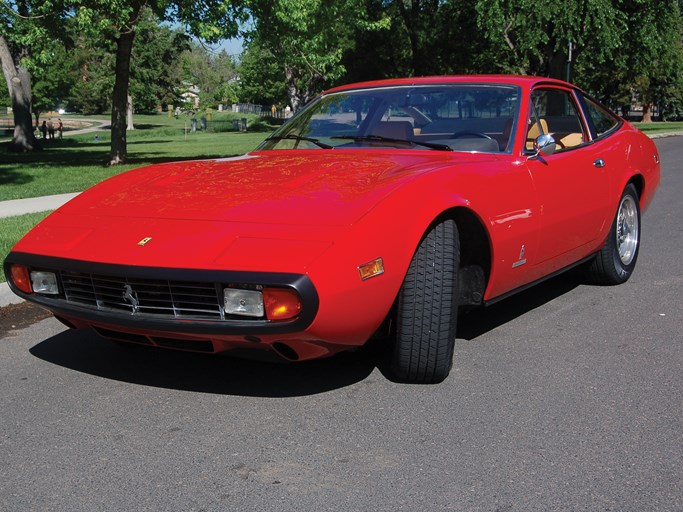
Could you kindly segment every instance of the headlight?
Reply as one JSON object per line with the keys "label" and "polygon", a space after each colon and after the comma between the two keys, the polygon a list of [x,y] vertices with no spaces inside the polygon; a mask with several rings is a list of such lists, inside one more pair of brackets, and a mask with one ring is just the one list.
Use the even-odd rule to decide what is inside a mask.
{"label": "headlight", "polygon": [[55,295],[59,294],[59,288],[56,274],[52,272],[38,271],[33,271],[30,273],[32,286],[34,293],[48,294]]}
{"label": "headlight", "polygon": [[226,314],[238,315],[254,317],[262,317],[264,314],[264,309],[263,296],[261,291],[253,290],[248,290],[232,288],[224,288],[224,308]]}
{"label": "headlight", "polygon": [[279,321],[290,320],[298,316],[302,309],[302,299],[294,289],[286,288],[263,288],[259,285],[257,289],[225,288],[223,292],[224,296],[224,309],[226,314],[254,317],[264,317],[271,321]]}

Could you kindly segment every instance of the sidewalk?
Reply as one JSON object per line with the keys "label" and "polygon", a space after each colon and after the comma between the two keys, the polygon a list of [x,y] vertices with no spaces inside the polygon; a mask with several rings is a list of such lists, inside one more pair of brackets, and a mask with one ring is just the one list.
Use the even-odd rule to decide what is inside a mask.
{"label": "sidewalk", "polygon": [[9,217],[52,210],[56,209],[79,194],[80,193],[68,193],[63,194],[23,199],[0,201],[0,218]]}

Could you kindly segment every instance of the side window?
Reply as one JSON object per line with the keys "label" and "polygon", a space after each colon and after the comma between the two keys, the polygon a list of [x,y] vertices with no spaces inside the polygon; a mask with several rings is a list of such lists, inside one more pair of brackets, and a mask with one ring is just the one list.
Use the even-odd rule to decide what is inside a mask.
{"label": "side window", "polygon": [[592,123],[592,127],[595,133],[595,138],[599,138],[613,130],[621,124],[621,121],[603,107],[598,104],[594,101],[584,96],[583,100],[584,100],[586,107],[586,114]]}
{"label": "side window", "polygon": [[530,117],[527,138],[526,149],[533,150],[533,143],[538,136],[543,133],[549,133],[554,137],[557,143],[558,151],[572,148],[580,145],[588,140],[572,94],[568,91],[560,89],[542,88],[533,90],[531,95],[532,111]]}

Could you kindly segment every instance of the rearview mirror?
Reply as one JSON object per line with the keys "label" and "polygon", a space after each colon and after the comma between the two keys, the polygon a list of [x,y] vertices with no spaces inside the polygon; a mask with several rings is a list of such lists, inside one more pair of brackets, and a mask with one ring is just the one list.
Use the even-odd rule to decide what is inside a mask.
{"label": "rearview mirror", "polygon": [[422,94],[418,94],[412,93],[414,94],[409,94],[404,98],[400,105],[400,106],[405,107],[417,107],[424,106],[428,104],[430,100],[429,96]]}

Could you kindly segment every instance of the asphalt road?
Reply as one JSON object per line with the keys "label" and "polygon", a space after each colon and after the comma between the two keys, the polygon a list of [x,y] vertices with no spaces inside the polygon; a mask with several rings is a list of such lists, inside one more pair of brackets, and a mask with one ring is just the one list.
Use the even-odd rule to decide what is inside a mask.
{"label": "asphalt road", "polygon": [[391,383],[362,355],[352,354],[316,363],[276,366],[170,352],[122,348],[90,335],[66,331],[53,318],[31,324],[19,315],[5,321],[0,348],[0,511],[94,511],[99,510],[224,511],[683,511],[683,138],[659,139],[664,180],[653,205],[643,219],[642,247],[636,272],[627,284],[617,287],[592,287],[566,275],[461,320],[453,372],[445,383],[427,387]]}

